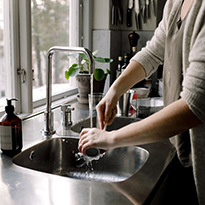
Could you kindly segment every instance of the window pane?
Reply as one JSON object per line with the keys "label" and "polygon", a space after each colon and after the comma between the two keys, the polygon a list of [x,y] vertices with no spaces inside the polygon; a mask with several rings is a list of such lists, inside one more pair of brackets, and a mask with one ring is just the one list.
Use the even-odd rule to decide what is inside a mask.
{"label": "window pane", "polygon": [[4,40],[3,36],[4,24],[4,17],[3,4],[3,0],[0,0],[0,65],[1,69],[0,80],[1,84],[0,89],[0,98],[5,97],[5,74],[4,57]]}
{"label": "window pane", "polygon": [[[10,65],[11,61],[10,57],[10,43],[9,36],[10,36],[9,32],[10,30],[9,15],[4,15],[9,13],[4,11],[6,7],[5,7],[4,3],[9,3],[2,0],[0,0],[0,69],[0,111],[4,110],[4,109],[6,102],[6,97],[11,97],[11,82],[7,76],[12,75],[8,72],[10,72]],[[9,56],[6,57],[6,53],[9,54]],[[7,48],[6,52],[5,49],[5,48]],[[7,70],[5,69],[7,66]]]}
{"label": "window pane", "polygon": [[[70,0],[31,0],[32,16],[32,66],[34,71],[33,75],[34,79],[33,84],[33,101],[45,98],[46,94],[45,88],[46,78],[47,54],[48,49],[53,46],[69,46],[69,37],[70,33],[69,28],[70,28],[69,23],[73,20],[69,19],[70,5]],[[69,67],[69,60],[66,53],[64,54],[55,52],[53,56],[53,80],[52,93],[55,94],[73,88],[70,81],[65,79],[64,74],[65,70]]]}

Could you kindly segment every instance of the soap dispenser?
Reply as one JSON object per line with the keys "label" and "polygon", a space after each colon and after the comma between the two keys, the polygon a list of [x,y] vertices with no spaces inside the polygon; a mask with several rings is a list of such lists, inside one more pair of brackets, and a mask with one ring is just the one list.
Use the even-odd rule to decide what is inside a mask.
{"label": "soap dispenser", "polygon": [[0,131],[1,145],[1,149],[3,153],[12,157],[21,152],[22,146],[22,123],[21,119],[14,114],[14,106],[12,105],[12,101],[18,101],[18,99],[14,98],[10,99],[7,99],[7,105],[5,108],[5,112],[6,112],[0,120]]}

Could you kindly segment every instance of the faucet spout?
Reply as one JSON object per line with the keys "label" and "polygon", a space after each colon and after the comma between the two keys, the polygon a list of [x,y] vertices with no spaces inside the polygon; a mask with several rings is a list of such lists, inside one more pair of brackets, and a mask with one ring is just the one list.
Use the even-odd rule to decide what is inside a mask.
{"label": "faucet spout", "polygon": [[58,46],[54,46],[49,49],[47,53],[48,60],[47,71],[46,91],[46,109],[44,113],[44,127],[43,134],[48,140],[55,132],[53,122],[53,114],[51,105],[52,103],[52,98],[51,100],[52,94],[52,59],[53,55],[56,51],[61,52],[68,52],[83,53],[88,56],[89,62],[89,73],[92,74],[94,73],[95,65],[94,57],[93,57],[92,53],[89,49],[81,47],[72,47]]}

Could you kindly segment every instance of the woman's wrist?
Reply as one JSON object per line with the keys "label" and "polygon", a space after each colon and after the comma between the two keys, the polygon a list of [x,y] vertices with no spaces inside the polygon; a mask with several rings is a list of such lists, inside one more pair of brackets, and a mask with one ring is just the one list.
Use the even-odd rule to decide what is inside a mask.
{"label": "woman's wrist", "polygon": [[115,81],[108,91],[107,95],[108,95],[112,96],[110,97],[116,99],[116,101],[118,101],[121,95],[119,91],[119,87],[116,83]]}
{"label": "woman's wrist", "polygon": [[117,144],[117,133],[116,135],[117,131],[115,130],[111,131],[110,130],[109,135],[110,135],[108,140],[108,144],[112,145],[111,146],[110,148],[112,149],[118,147]]}
{"label": "woman's wrist", "polygon": [[110,148],[114,149],[115,148],[124,146],[123,145],[123,141],[122,139],[120,140],[121,137],[120,136],[119,130],[114,130],[108,133],[110,134],[109,138],[109,142],[108,142],[111,146]]}

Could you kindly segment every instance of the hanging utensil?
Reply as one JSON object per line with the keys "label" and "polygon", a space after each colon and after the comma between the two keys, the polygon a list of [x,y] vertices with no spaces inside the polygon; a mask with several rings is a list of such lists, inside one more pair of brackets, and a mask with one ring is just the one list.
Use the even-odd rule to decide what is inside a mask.
{"label": "hanging utensil", "polygon": [[150,2],[151,6],[154,16],[156,16],[155,2],[155,0],[151,0]]}
{"label": "hanging utensil", "polygon": [[120,25],[121,24],[123,24],[123,10],[121,4],[121,0],[117,0],[118,16]]}
{"label": "hanging utensil", "polygon": [[136,26],[139,31],[141,28],[141,24],[140,9],[140,0],[135,0],[135,12]]}
{"label": "hanging utensil", "polygon": [[127,15],[127,27],[131,27],[132,25],[132,12],[133,4],[133,0],[128,0]]}
{"label": "hanging utensil", "polygon": [[120,3],[120,0],[112,0],[112,25],[118,26],[117,25],[118,21],[121,25],[123,22],[123,15]]}
{"label": "hanging utensil", "polygon": [[147,19],[146,18],[146,0],[144,0],[144,4],[142,9],[143,23],[145,24]]}
{"label": "hanging utensil", "polygon": [[112,0],[112,11],[111,22],[113,26],[116,26],[117,24],[117,14],[116,5],[115,7],[116,2],[115,4],[116,1],[117,0]]}
{"label": "hanging utensil", "polygon": [[150,17],[150,10],[149,6],[150,4],[150,0],[146,0],[145,6],[146,8],[146,19],[149,19]]}

